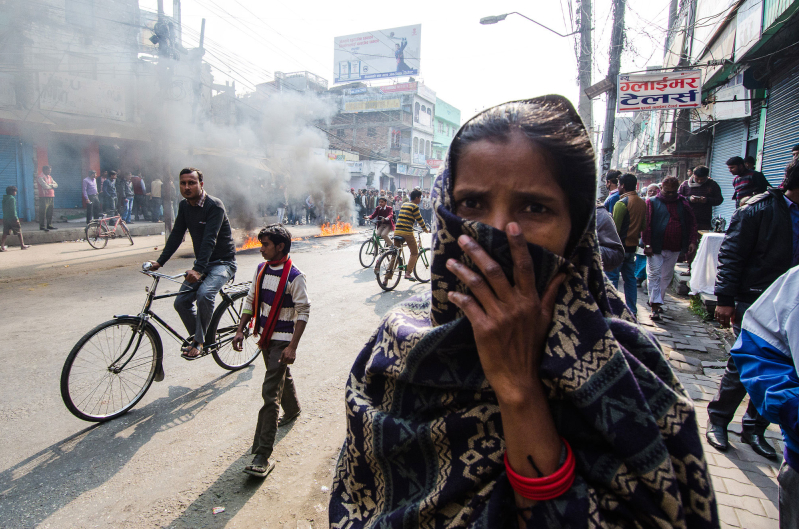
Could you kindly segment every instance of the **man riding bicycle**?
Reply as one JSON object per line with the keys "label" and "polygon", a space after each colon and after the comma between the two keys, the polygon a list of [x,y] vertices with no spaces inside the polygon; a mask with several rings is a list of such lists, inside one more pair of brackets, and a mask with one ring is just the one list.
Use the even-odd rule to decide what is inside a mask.
{"label": "man riding bicycle", "polygon": [[407,245],[410,251],[410,256],[406,269],[405,279],[411,281],[417,281],[411,275],[419,255],[417,243],[413,233],[414,224],[418,222],[425,233],[430,232],[421,215],[419,205],[421,201],[422,193],[419,189],[414,189],[410,194],[410,201],[403,203],[400,209],[394,233],[395,238],[402,238]]}
{"label": "man riding bicycle", "polygon": [[201,355],[206,333],[214,310],[215,298],[220,289],[234,276],[236,271],[235,246],[229,221],[222,201],[207,194],[203,188],[203,173],[196,168],[186,168],[180,171],[180,191],[185,200],[180,201],[174,225],[160,257],[154,262],[150,262],[151,270],[156,270],[165,264],[182,243],[186,230],[190,233],[195,256],[194,267],[186,272],[186,278],[175,301],[174,306],[189,334],[194,334],[192,343],[182,348],[182,357],[192,361]]}
{"label": "man riding bicycle", "polygon": [[393,242],[389,236],[390,232],[394,230],[393,215],[393,208],[387,205],[387,200],[384,196],[379,199],[379,204],[370,216],[364,216],[364,218],[371,219],[378,219],[375,230],[377,235],[385,241],[387,247],[393,247]]}

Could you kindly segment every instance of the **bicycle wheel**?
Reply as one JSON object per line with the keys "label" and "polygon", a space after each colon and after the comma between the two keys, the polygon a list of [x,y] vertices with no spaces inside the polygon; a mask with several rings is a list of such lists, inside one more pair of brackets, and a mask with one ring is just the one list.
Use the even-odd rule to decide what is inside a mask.
{"label": "bicycle wheel", "polygon": [[155,375],[160,341],[155,331],[149,327],[137,333],[138,320],[125,321],[114,319],[98,325],[79,340],[67,357],[61,375],[61,392],[63,401],[72,414],[85,421],[100,422],[115,418],[129,411],[146,393],[153,381]]}
{"label": "bicycle wheel", "polygon": [[124,235],[127,237],[131,245],[134,245],[130,231],[126,224],[125,225],[124,221],[120,221],[120,226]]}
{"label": "bicycle wheel", "polygon": [[[392,291],[398,284],[402,274],[400,267],[404,262],[402,253],[395,250],[390,250],[383,253],[379,258],[375,266],[376,279],[381,288],[386,291]],[[393,267],[391,265],[396,255],[396,261]]]}
{"label": "bicycle wheel", "polygon": [[430,260],[428,255],[429,251],[427,249],[423,249],[420,253],[418,258],[415,264],[413,273],[417,280],[423,283],[428,283],[431,279],[431,271]]}
{"label": "bicycle wheel", "polygon": [[212,350],[213,358],[220,367],[233,371],[241,369],[249,365],[259,355],[260,350],[257,344],[258,340],[251,333],[250,327],[244,329],[245,339],[242,345],[242,351],[236,351],[231,344],[241,317],[243,305],[247,295],[247,291],[241,291],[230,295],[231,302],[225,301],[215,310],[206,336],[212,336],[218,346]]}
{"label": "bicycle wheel", "polygon": [[378,249],[375,245],[374,239],[369,239],[363,243],[360,249],[359,254],[359,258],[361,265],[365,268],[369,268],[373,265],[375,260],[378,253]]}
{"label": "bicycle wheel", "polygon": [[108,240],[107,236],[103,236],[103,231],[101,225],[98,223],[93,222],[86,226],[85,231],[87,241],[94,249],[103,249],[107,244]]}

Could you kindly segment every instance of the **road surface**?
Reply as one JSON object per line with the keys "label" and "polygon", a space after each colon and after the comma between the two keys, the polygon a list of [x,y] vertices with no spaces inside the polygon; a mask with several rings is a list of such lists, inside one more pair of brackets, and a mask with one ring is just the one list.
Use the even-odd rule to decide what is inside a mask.
{"label": "road surface", "polygon": [[[99,426],[75,419],[60,401],[59,380],[63,362],[74,343],[89,329],[116,314],[139,312],[149,280],[137,272],[141,262],[158,256],[163,239],[159,236],[138,238],[134,247],[112,240],[105,251],[91,250],[85,242],[42,245],[28,251],[0,254],[2,369],[0,376],[0,527],[87,527],[141,528],[158,527],[327,527],[328,486],[344,434],[343,387],[353,360],[390,306],[428,287],[403,281],[395,292],[383,293],[375,283],[373,272],[360,267],[356,253],[365,234],[303,241],[292,252],[293,261],[307,276],[312,305],[311,317],[292,370],[304,410],[298,422],[279,431],[275,452],[277,467],[265,481],[249,477],[240,471],[251,459],[249,448],[261,400],[260,389],[265,367],[260,357],[248,368],[231,374],[220,369],[209,356],[192,363],[179,358],[178,344],[164,334],[166,380],[154,384],[141,402],[127,415]],[[239,255],[238,281],[250,280],[261,255],[253,252]],[[191,267],[191,253],[184,250],[163,269],[176,274]],[[178,330],[183,328],[167,299],[154,309]],[[224,507],[224,513],[212,515],[213,507]]]}

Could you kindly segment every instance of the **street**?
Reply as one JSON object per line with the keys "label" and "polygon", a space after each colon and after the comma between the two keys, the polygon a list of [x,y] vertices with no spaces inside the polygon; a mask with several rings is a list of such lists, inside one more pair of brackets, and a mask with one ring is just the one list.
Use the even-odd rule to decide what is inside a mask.
{"label": "street", "polygon": [[[312,305],[310,321],[292,370],[304,412],[296,422],[279,430],[275,451],[276,468],[264,482],[241,472],[250,459],[249,450],[261,398],[264,365],[260,356],[250,367],[231,373],[223,371],[209,356],[192,363],[179,358],[178,344],[163,332],[166,380],[154,384],[141,402],[128,414],[104,424],[89,424],[73,417],[61,401],[59,382],[63,361],[76,341],[88,330],[116,314],[135,314],[141,309],[149,279],[137,272],[142,262],[157,257],[164,240],[159,236],[136,238],[134,247],[113,240],[105,251],[92,250],[85,242],[35,246],[27,252],[6,253],[0,261],[0,290],[5,304],[0,329],[4,341],[0,382],[0,526],[5,527],[285,527],[327,527],[328,486],[344,433],[343,387],[353,360],[390,306],[429,286],[402,282],[395,292],[382,293],[371,271],[358,264],[358,250],[364,234],[309,239],[294,244],[292,260],[306,274]],[[249,281],[261,257],[256,251],[239,253],[237,281]],[[190,253],[182,250],[163,269],[165,273],[179,273],[191,267]],[[154,304],[154,311],[183,332],[170,299]],[[214,507],[224,507],[224,512],[213,514]]]}

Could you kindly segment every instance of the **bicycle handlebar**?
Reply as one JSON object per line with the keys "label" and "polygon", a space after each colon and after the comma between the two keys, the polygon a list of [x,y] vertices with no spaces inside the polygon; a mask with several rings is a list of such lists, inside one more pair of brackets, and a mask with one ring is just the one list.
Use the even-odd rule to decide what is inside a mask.
{"label": "bicycle handlebar", "polygon": [[146,266],[150,263],[144,263],[140,272],[144,274],[149,276],[154,277],[165,279],[175,282],[180,282],[177,280],[186,276],[185,272],[174,276],[170,276],[150,270]]}

